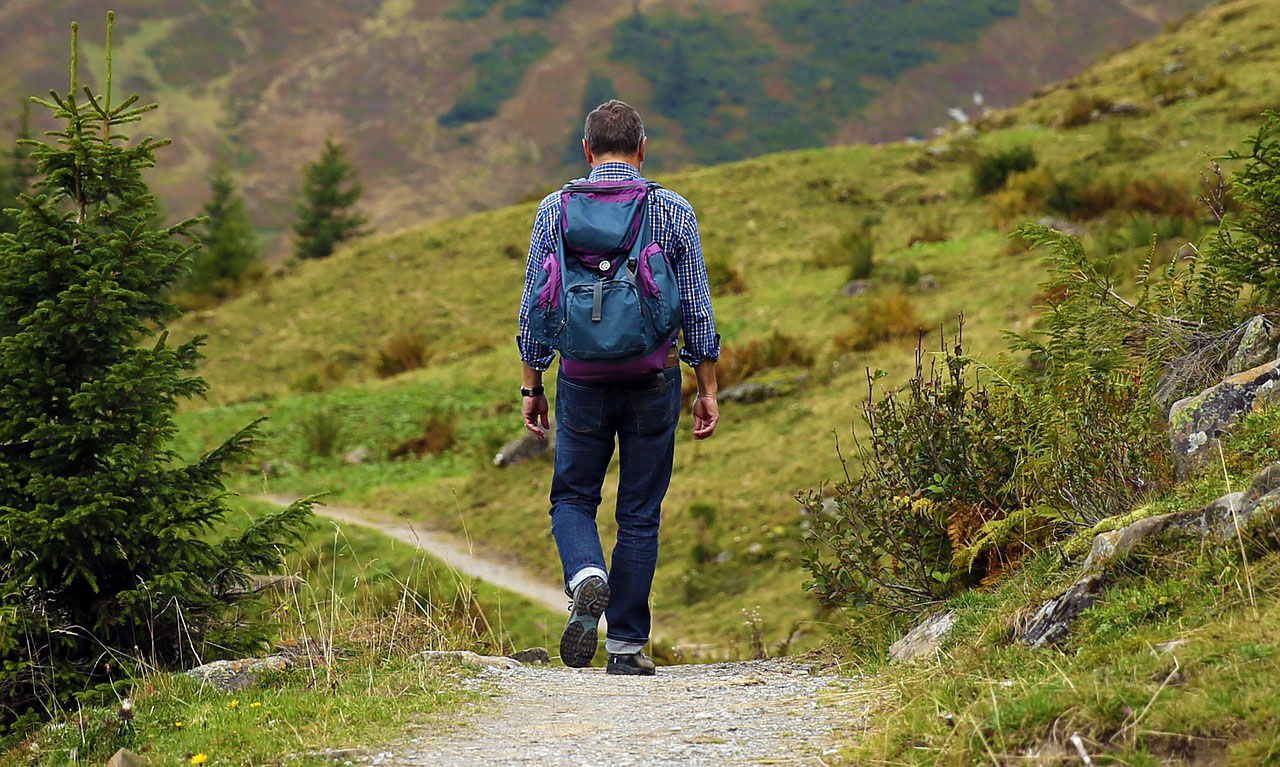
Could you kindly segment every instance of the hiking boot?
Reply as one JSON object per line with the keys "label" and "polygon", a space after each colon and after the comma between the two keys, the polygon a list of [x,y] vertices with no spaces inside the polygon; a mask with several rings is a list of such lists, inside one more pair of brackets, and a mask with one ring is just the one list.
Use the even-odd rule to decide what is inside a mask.
{"label": "hiking boot", "polygon": [[642,652],[631,654],[610,654],[606,670],[608,675],[633,675],[650,676],[655,674],[656,668],[654,661]]}
{"label": "hiking boot", "polygon": [[606,608],[609,598],[609,586],[602,577],[593,576],[586,579],[574,590],[570,607],[570,616],[563,633],[560,645],[560,657],[568,667],[580,668],[589,666],[597,650],[598,623]]}

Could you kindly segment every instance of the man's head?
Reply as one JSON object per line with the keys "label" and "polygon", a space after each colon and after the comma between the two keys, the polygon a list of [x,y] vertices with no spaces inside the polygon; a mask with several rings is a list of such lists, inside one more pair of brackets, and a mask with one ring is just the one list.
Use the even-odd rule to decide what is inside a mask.
{"label": "man's head", "polygon": [[586,118],[583,143],[586,159],[593,167],[603,162],[616,161],[625,162],[639,168],[644,159],[646,140],[643,123],[638,112],[634,108],[622,101],[613,99],[594,109]]}

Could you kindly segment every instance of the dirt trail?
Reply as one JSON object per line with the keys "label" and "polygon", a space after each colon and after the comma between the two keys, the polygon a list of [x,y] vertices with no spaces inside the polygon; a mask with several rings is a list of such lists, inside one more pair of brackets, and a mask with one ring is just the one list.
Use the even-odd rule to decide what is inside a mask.
{"label": "dirt trail", "polygon": [[857,685],[856,680],[836,677],[794,661],[780,660],[660,667],[655,677],[607,677],[602,670],[537,667],[486,670],[472,682],[493,689],[498,699],[444,732],[437,728],[366,757],[372,767],[467,767],[485,765],[651,767],[713,765],[824,765],[830,763],[836,728],[853,726],[867,700],[856,691],[841,689]]}
{"label": "dirt trail", "polygon": [[[396,521],[378,521],[375,513],[356,508],[327,505],[316,505],[315,514],[343,523],[368,527],[421,550],[467,576],[479,579],[524,597],[555,612],[565,613],[567,599],[562,589],[534,578],[517,566],[481,557],[458,545],[451,537],[414,526],[410,522]],[[295,501],[297,497],[274,494],[258,495],[261,500],[283,507]]]}

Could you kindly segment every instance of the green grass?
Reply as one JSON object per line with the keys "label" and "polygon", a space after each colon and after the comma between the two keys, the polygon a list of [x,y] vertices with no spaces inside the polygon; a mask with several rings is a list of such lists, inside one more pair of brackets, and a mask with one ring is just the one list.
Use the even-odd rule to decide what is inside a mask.
{"label": "green grass", "polygon": [[264,676],[253,687],[227,694],[180,674],[146,674],[136,687],[132,696],[133,720],[121,722],[119,705],[88,707],[31,737],[22,747],[0,757],[0,765],[61,767],[70,764],[103,764],[119,747],[141,752],[155,765],[199,764],[201,754],[206,765],[256,767],[279,764],[320,766],[334,763],[321,751],[377,746],[403,736],[410,727],[431,725],[480,697],[459,684],[465,672],[406,654],[387,657],[364,650],[321,670],[299,667]]}
{"label": "green grass", "polygon": [[[975,137],[947,136],[926,147],[900,144],[805,150],[656,177],[686,196],[697,209],[707,256],[733,270],[745,290],[715,297],[719,328],[731,347],[782,332],[816,352],[811,383],[787,398],[754,405],[726,405],[716,439],[695,444],[681,424],[674,479],[664,512],[661,559],[654,594],[658,633],[729,654],[744,645],[743,611],[759,607],[768,640],[775,648],[799,621],[810,645],[820,642],[829,616],[799,589],[800,515],[793,494],[843,475],[834,445],[838,437],[849,456],[868,368],[888,371],[890,382],[903,380],[912,365],[911,339],[891,341],[865,352],[841,353],[833,339],[854,329],[857,311],[898,286],[908,271],[934,276],[939,290],[907,293],[919,320],[952,331],[958,312],[966,316],[966,349],[992,361],[1005,347],[1003,330],[1027,331],[1037,322],[1042,264],[1005,236],[1013,224],[1050,213],[1031,208],[1013,221],[1000,223],[971,187],[971,158],[1024,146],[1033,149],[1041,167],[1068,174],[1083,168],[1135,179],[1162,177],[1193,190],[1208,156],[1236,145],[1258,125],[1244,107],[1267,104],[1280,86],[1280,30],[1255,23],[1270,7],[1259,0],[1237,0],[1198,16],[1170,35],[1132,48],[1028,104],[985,119]],[[488,463],[496,444],[521,433],[514,392],[519,368],[512,339],[533,203],[385,234],[347,248],[326,261],[297,265],[286,276],[213,311],[191,315],[177,324],[174,338],[208,332],[206,375],[213,386],[210,407],[183,416],[188,450],[196,450],[256,415],[271,416],[262,459],[277,471],[264,476],[252,466],[238,486],[245,491],[333,492],[335,499],[469,538],[481,553],[508,558],[554,583],[560,572],[546,517],[550,466],[542,461],[499,471]],[[852,299],[840,295],[850,268],[814,264],[814,250],[870,218],[875,257],[872,294]],[[1226,86],[1160,109],[1145,95],[1144,84],[1178,48],[1187,67],[1221,70]],[[345,450],[366,444],[376,459],[360,466],[303,456],[302,424],[319,411],[341,412]],[[446,454],[409,461],[380,459],[431,413],[455,413],[459,439]],[[429,340],[430,366],[382,381],[372,372],[375,351],[385,339],[409,330]],[[1053,127],[1082,92],[1115,101],[1138,98],[1145,114],[1064,129]],[[1105,219],[1076,222],[1091,240],[1133,241]],[[327,393],[292,392],[293,383],[316,374],[333,383]],[[702,503],[716,508],[714,528],[705,531],[689,511]],[[601,529],[610,536],[614,482],[606,483]],[[712,554],[699,566],[692,548],[700,535]],[[1219,54],[1237,42],[1243,53],[1223,62]],[[1133,263],[1143,248],[1135,245],[1119,255]]]}

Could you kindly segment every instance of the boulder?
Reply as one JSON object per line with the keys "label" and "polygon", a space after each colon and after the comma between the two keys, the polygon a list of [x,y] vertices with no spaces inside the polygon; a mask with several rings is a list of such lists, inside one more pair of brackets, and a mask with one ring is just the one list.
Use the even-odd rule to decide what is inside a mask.
{"label": "boulder", "polygon": [[921,292],[931,292],[941,289],[941,284],[937,277],[931,274],[925,274],[918,279],[914,287]]}
{"label": "boulder", "polygon": [[523,664],[530,665],[548,665],[552,662],[550,656],[546,649],[542,647],[533,647],[512,654],[508,657]]}
{"label": "boulder", "polygon": [[501,469],[553,454],[554,449],[556,425],[553,420],[544,440],[538,440],[532,433],[527,433],[505,444],[494,457],[493,464]]}
{"label": "boulder", "polygon": [[1191,397],[1178,401],[1172,406],[1169,416],[1171,445],[1174,456],[1175,475],[1179,480],[1185,478],[1214,455],[1213,442],[1226,434],[1244,417],[1263,405],[1280,397],[1280,360],[1275,360],[1230,377],[1219,384]]}
{"label": "boulder", "polygon": [[856,297],[868,293],[872,287],[871,281],[867,279],[857,279],[846,284],[842,289],[842,294],[847,297]]}
{"label": "boulder", "polygon": [[733,403],[750,404],[762,402],[766,400],[789,395],[809,380],[807,374],[800,374],[761,381],[750,381],[733,385],[721,390],[718,394],[718,402],[723,403]]}
{"label": "boulder", "polygon": [[1112,103],[1108,111],[1110,115],[1121,116],[1135,116],[1141,114],[1141,108],[1135,101],[1129,100],[1121,100]]}
{"label": "boulder", "polygon": [[367,446],[361,444],[343,455],[344,462],[350,465],[360,465],[368,461],[372,453],[371,449]]}
{"label": "boulder", "polygon": [[521,668],[521,662],[512,658],[496,656],[482,656],[472,651],[424,651],[420,655],[430,662],[452,662],[493,668],[512,669]]}
{"label": "boulder", "polygon": [[282,655],[274,655],[266,657],[235,660],[225,660],[211,662],[187,671],[187,675],[205,682],[223,692],[233,692],[253,684],[262,673],[273,671],[283,671],[291,665],[289,657]]}
{"label": "boulder", "polygon": [[955,625],[955,611],[945,611],[929,616],[900,639],[891,645],[889,652],[890,658],[897,662],[905,662],[934,656],[941,645],[942,641]]}
{"label": "boulder", "polygon": [[1260,315],[1252,318],[1245,326],[1237,349],[1228,364],[1227,375],[1235,375],[1275,360],[1280,356],[1277,344],[1280,340],[1280,329],[1273,325],[1266,317]]}
{"label": "boulder", "polygon": [[1083,565],[1080,578],[1061,594],[1045,603],[1018,634],[1019,641],[1033,647],[1056,643],[1066,638],[1075,619],[1098,600],[1109,579],[1109,564],[1164,534],[1177,533],[1196,537],[1210,543],[1219,544],[1232,542],[1238,533],[1253,538],[1260,534],[1270,537],[1270,548],[1280,542],[1280,531],[1275,529],[1277,518],[1280,514],[1280,463],[1275,463],[1257,474],[1246,491],[1226,495],[1201,508],[1142,519],[1117,530],[1102,533],[1095,537],[1091,550]]}

